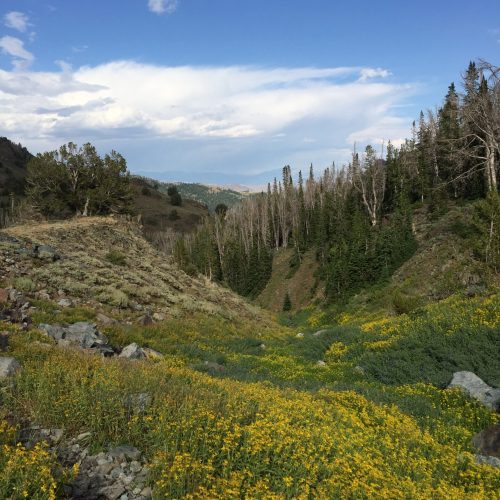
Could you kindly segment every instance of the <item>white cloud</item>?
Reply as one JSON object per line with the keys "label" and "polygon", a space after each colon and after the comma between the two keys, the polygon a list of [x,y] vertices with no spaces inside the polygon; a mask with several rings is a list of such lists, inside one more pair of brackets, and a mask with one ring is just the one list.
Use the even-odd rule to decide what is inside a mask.
{"label": "white cloud", "polygon": [[23,41],[15,37],[5,36],[0,39],[0,48],[4,54],[9,55],[13,57],[12,61],[15,68],[19,70],[24,70],[28,68],[30,64],[34,61],[34,57],[32,53],[25,49]]}
{"label": "white cloud", "polygon": [[27,31],[27,30],[30,25],[27,15],[21,12],[13,11],[8,13],[4,17],[4,22],[7,27],[11,28],[23,33]]}
{"label": "white cloud", "polygon": [[168,14],[174,13],[178,6],[178,0],[148,0],[148,6],[149,10],[157,14],[167,13]]}
{"label": "white cloud", "polygon": [[[137,159],[152,168],[165,169],[168,161],[179,170],[192,171],[193,165],[201,165],[207,170],[225,171],[232,177],[237,170],[257,176],[288,163],[304,167],[312,161],[317,165],[326,166],[333,160],[340,164],[347,159],[353,143],[398,141],[407,136],[411,117],[400,117],[405,108],[399,107],[416,88],[411,84],[396,84],[384,78],[390,74],[386,70],[356,67],[324,68],[267,68],[236,66],[222,67],[165,67],[121,61],[75,69],[59,60],[60,70],[52,72],[16,71],[0,71],[0,119],[3,134],[34,148],[52,149],[69,140],[76,142],[97,142],[126,154],[135,151]],[[23,46],[11,46],[9,54],[21,59]]]}

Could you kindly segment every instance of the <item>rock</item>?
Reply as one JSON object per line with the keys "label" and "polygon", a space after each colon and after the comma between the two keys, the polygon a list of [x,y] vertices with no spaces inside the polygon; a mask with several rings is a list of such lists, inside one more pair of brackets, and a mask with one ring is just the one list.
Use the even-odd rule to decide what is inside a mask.
{"label": "rock", "polygon": [[59,255],[53,247],[46,245],[36,245],[33,252],[36,257],[43,260],[56,261],[61,257]]}
{"label": "rock", "polygon": [[141,494],[141,496],[148,500],[152,498],[152,491],[150,487],[147,487],[143,489],[140,494]]}
{"label": "rock", "polygon": [[322,360],[318,360],[316,364],[318,366],[322,366],[322,367],[326,366],[326,362]]}
{"label": "rock", "polygon": [[147,359],[156,360],[162,359],[165,358],[163,354],[150,348],[144,347],[142,349]]}
{"label": "rock", "polygon": [[100,323],[105,326],[108,326],[116,323],[116,320],[105,315],[101,313],[98,313],[96,316],[96,320]]}
{"label": "rock", "polygon": [[142,469],[142,468],[141,464],[137,461],[132,461],[130,464],[130,468],[131,472],[136,473],[140,472]]}
{"label": "rock", "polygon": [[133,460],[137,460],[141,457],[141,452],[137,448],[127,445],[123,445],[115,447],[108,452],[108,456],[112,458],[117,458],[125,460],[126,459]]}
{"label": "rock", "polygon": [[154,321],[164,321],[165,319],[165,315],[161,313],[155,312],[152,317]]}
{"label": "rock", "polygon": [[153,324],[153,319],[149,314],[145,314],[145,315],[139,317],[137,320],[138,323],[143,326],[148,326]]}
{"label": "rock", "polygon": [[71,300],[66,298],[62,298],[56,303],[61,307],[70,307],[72,304]]}
{"label": "rock", "polygon": [[7,289],[1,288],[0,289],[0,304],[4,304],[8,302],[9,298],[9,292]]}
{"label": "rock", "polygon": [[362,374],[360,375],[365,375],[365,370],[362,366],[358,365],[357,364],[354,368],[354,371],[357,373]]}
{"label": "rock", "polygon": [[119,482],[116,482],[111,485],[104,487],[99,490],[99,493],[109,500],[116,500],[122,496],[126,491],[124,485]]}
{"label": "rock", "polygon": [[497,458],[492,456],[488,456],[476,455],[476,463],[480,464],[481,465],[489,465],[498,469],[500,469],[500,459]]}
{"label": "rock", "polygon": [[132,343],[122,349],[122,351],[119,356],[120,357],[130,359],[142,359],[146,358],[146,354],[145,354],[144,350],[135,343]]}
{"label": "rock", "polygon": [[500,389],[493,388],[486,384],[485,382],[472,372],[464,371],[459,372],[455,372],[451,382],[448,387],[449,388],[457,387],[461,389],[472,398],[477,400],[490,409],[495,410],[500,409]]}
{"label": "rock", "polygon": [[297,339],[298,338],[302,338],[304,337],[304,333],[302,332],[300,332],[296,334]]}
{"label": "rock", "polygon": [[7,351],[8,345],[9,336],[9,332],[3,331],[1,332],[0,333],[0,351],[3,352]]}
{"label": "rock", "polygon": [[261,350],[265,350],[266,349],[266,345],[263,343],[261,344],[259,345],[261,346],[259,346]]}
{"label": "rock", "polygon": [[480,455],[492,456],[500,460],[500,424],[495,424],[474,435],[472,439],[472,443]]}
{"label": "rock", "polygon": [[0,357],[0,379],[12,376],[18,371],[21,367],[15,358],[9,357]]}
{"label": "rock", "polygon": [[88,322],[78,322],[65,327],[58,325],[40,324],[39,329],[52,338],[57,341],[59,346],[67,347],[73,345],[86,349],[95,349],[105,356],[115,355],[113,349],[107,345],[107,338],[97,330],[96,325]]}
{"label": "rock", "polygon": [[317,331],[312,335],[315,337],[319,337],[328,332],[329,331],[325,329]]}

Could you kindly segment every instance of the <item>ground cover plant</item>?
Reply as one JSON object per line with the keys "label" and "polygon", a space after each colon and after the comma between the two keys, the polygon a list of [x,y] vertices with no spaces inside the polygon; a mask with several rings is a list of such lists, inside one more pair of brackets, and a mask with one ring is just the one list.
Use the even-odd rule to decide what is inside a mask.
{"label": "ground cover plant", "polygon": [[[147,327],[115,324],[103,330],[114,344],[136,341],[167,354],[160,362],[105,359],[73,350],[55,349],[40,333],[15,331],[11,337],[11,351],[24,367],[11,384],[2,386],[1,396],[3,443],[1,458],[10,472],[0,480],[0,488],[18,488],[20,499],[26,490],[30,498],[52,498],[69,476],[58,473],[52,458],[42,448],[28,451],[16,446],[16,429],[6,422],[32,422],[48,428],[62,428],[68,437],[90,431],[92,450],[101,450],[112,444],[129,443],[144,451],[150,465],[148,479],[157,498],[308,498],[312,497],[379,498],[494,498],[500,487],[500,472],[489,466],[476,464],[470,437],[500,418],[458,391],[442,389],[455,369],[474,369],[492,385],[499,379],[495,338],[500,328],[500,304],[498,295],[472,298],[456,296],[407,315],[381,316],[377,319],[338,315],[332,324],[316,326],[329,315],[308,314],[302,329],[258,324],[248,320],[237,322],[197,314],[185,320],[172,319]],[[145,393],[151,396],[151,404],[142,410],[129,405],[131,396]],[[84,308],[64,310],[65,320],[85,318]],[[41,302],[39,315],[59,315]],[[465,348],[478,353],[466,362]],[[410,371],[410,361],[423,369]],[[439,357],[446,348],[448,363]]]}

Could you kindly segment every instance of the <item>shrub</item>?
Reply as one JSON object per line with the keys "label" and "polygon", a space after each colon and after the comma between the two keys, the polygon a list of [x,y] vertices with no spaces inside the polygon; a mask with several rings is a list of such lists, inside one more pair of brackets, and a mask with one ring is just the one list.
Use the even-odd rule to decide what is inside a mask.
{"label": "shrub", "polygon": [[109,262],[115,265],[121,266],[125,266],[126,264],[126,257],[121,252],[114,250],[112,250],[106,254],[105,259]]}
{"label": "shrub", "polygon": [[292,309],[292,305],[290,297],[288,292],[287,292],[284,299],[283,306],[283,310],[284,312],[289,311]]}
{"label": "shrub", "polygon": [[35,291],[36,287],[33,281],[30,279],[26,277],[20,277],[15,280],[14,284],[15,288],[24,292],[30,292]]}

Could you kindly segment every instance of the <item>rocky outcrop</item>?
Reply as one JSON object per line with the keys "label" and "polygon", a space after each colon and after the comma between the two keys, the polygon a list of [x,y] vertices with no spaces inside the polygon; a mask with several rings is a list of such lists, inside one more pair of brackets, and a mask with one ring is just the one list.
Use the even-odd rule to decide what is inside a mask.
{"label": "rocky outcrop", "polygon": [[98,331],[95,324],[86,322],[78,322],[68,326],[40,324],[39,329],[47,335],[52,338],[61,346],[74,346],[86,349],[93,349],[105,356],[110,356],[114,355],[114,351],[112,347],[108,345],[108,341],[106,337]]}
{"label": "rocky outcrop", "polygon": [[496,411],[500,409],[500,389],[494,388],[491,387],[480,378],[472,372],[464,371],[453,373],[452,380],[448,387],[453,388],[458,387],[472,398],[477,400],[490,409]]}

